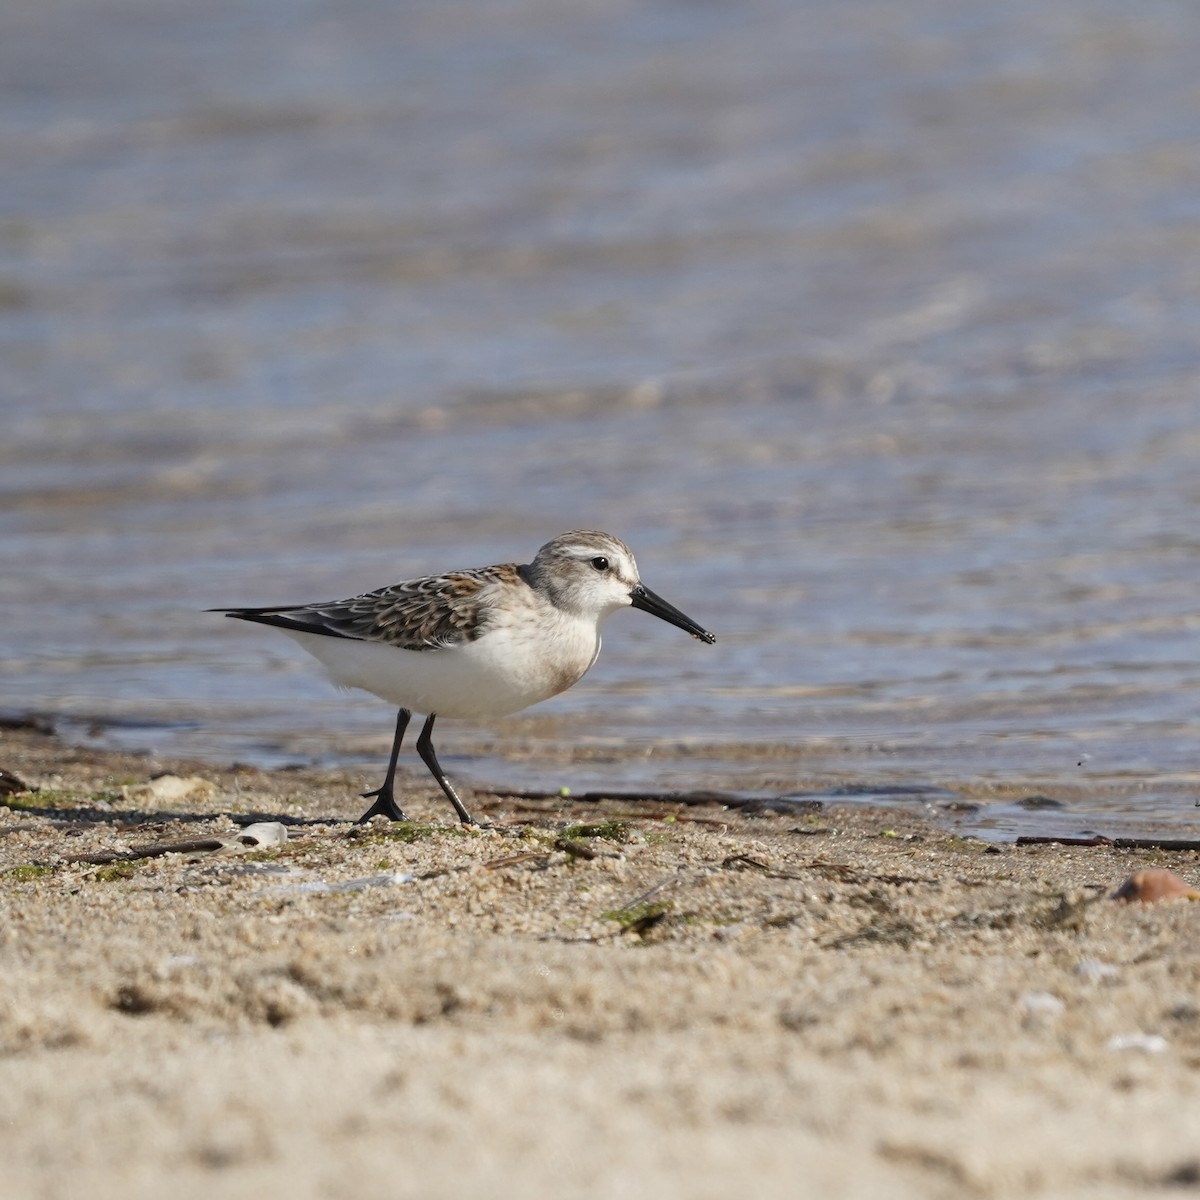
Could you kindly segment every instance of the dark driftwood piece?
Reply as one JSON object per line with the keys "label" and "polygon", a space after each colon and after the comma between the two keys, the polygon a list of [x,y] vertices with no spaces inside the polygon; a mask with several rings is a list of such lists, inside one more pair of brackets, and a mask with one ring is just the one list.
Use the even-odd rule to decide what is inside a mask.
{"label": "dark driftwood piece", "polygon": [[209,838],[198,838],[174,842],[150,844],[132,847],[126,850],[67,855],[62,856],[63,861],[70,863],[80,863],[94,865],[105,865],[120,862],[134,861],[145,858],[162,856],[174,853],[183,853],[210,852],[222,849],[225,843],[221,839]]}
{"label": "dark driftwood piece", "polygon": [[1054,844],[1085,847],[1108,847],[1122,849],[1154,849],[1170,851],[1200,851],[1200,839],[1108,837],[1102,835],[1072,836],[1021,835],[1016,838],[1017,846]]}

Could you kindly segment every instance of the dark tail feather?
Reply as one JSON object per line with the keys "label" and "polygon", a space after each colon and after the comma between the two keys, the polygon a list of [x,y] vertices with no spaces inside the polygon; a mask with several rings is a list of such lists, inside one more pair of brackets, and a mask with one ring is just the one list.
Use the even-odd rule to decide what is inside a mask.
{"label": "dark tail feather", "polygon": [[[306,632],[324,636],[346,638],[347,636],[326,624],[305,605],[279,607],[222,609],[218,608],[204,610],[210,612],[221,612],[227,617],[258,623],[287,630]],[[351,637],[347,640],[361,640]]]}

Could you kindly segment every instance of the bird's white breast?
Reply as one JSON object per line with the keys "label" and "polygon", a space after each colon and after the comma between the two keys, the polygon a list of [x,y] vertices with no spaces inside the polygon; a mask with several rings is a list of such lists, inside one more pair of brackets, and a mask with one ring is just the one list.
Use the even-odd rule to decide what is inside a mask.
{"label": "bird's white breast", "polygon": [[595,623],[556,611],[523,613],[492,624],[479,639],[443,648],[408,651],[380,642],[330,637],[298,631],[286,631],[305,649],[318,659],[338,686],[365,690],[399,707],[447,717],[488,718],[511,714],[569,688],[589,669],[598,654],[601,640]]}

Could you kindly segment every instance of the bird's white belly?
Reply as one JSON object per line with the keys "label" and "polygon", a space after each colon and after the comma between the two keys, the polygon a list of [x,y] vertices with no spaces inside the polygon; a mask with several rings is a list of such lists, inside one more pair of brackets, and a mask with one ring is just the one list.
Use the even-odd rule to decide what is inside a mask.
{"label": "bird's white belly", "polygon": [[524,630],[502,627],[491,630],[475,641],[439,649],[405,650],[380,642],[345,639],[295,631],[284,631],[322,663],[333,682],[341,687],[363,689],[399,707],[446,717],[489,718],[511,714],[567,689],[584,674],[598,655],[600,638],[594,629],[559,628],[553,636],[532,641]]}

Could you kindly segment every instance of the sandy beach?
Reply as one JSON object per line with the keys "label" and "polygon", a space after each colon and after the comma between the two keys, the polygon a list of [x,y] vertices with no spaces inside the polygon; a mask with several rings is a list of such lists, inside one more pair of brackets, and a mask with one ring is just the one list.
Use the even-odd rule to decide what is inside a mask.
{"label": "sandy beach", "polygon": [[[916,812],[845,807],[755,816],[711,806],[471,798],[492,828],[460,831],[421,778],[405,784],[411,824],[355,826],[364,779],[350,772],[224,770],[74,749],[35,729],[0,733],[0,763],[12,792],[0,814],[0,1145],[7,1195],[26,1197],[237,1196],[1024,1196],[1133,1197],[1200,1186],[1197,1110],[1200,1044],[1200,907],[1192,903],[1124,904],[1109,897],[1134,869],[1168,865],[1193,885],[1200,877],[1196,853],[991,844],[951,835]],[[236,840],[248,824],[289,822],[287,844],[246,846]]]}

